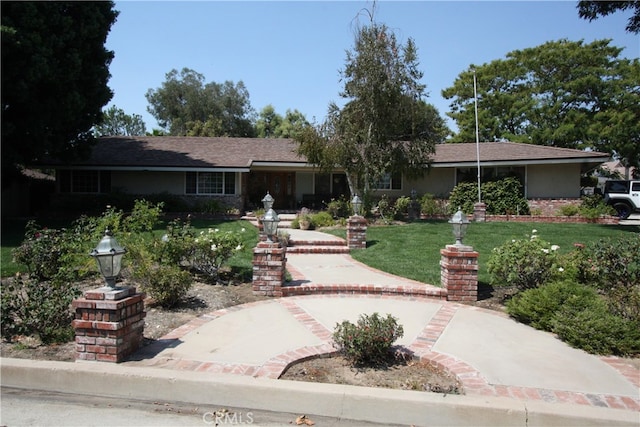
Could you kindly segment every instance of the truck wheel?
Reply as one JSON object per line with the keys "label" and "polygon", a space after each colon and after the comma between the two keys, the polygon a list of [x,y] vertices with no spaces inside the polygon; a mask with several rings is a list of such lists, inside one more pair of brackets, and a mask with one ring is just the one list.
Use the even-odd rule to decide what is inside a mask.
{"label": "truck wheel", "polygon": [[628,218],[631,214],[632,209],[631,208],[627,203],[622,202],[618,202],[613,205],[613,207],[617,212],[619,218],[624,220]]}

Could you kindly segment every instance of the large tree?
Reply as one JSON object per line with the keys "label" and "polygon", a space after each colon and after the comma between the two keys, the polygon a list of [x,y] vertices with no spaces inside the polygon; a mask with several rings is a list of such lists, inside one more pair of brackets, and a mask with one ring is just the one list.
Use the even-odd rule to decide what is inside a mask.
{"label": "large tree", "polygon": [[328,171],[340,166],[345,170],[351,193],[363,194],[367,198],[373,185],[388,173],[400,172],[409,178],[421,176],[425,173],[436,143],[441,141],[447,132],[444,122],[435,109],[425,102],[425,86],[420,81],[423,75],[419,70],[416,46],[411,38],[402,46],[390,28],[372,21],[370,25],[357,28],[354,49],[346,52],[346,66],[341,72],[344,88],[340,95],[346,102],[342,110],[334,103],[330,103],[327,120],[319,125],[307,127],[295,137],[299,144],[299,152],[304,155],[313,163]]}
{"label": "large tree", "polygon": [[228,80],[221,84],[213,82],[206,83],[203,75],[188,68],[184,68],[179,72],[175,69],[166,74],[166,81],[157,89],[149,89],[145,95],[149,103],[148,111],[157,119],[159,124],[172,135],[181,136],[223,136],[246,137],[254,136],[255,132],[252,122],[254,112],[250,104],[248,91],[241,80],[236,84]]}
{"label": "large tree", "polygon": [[452,87],[442,90],[443,97],[452,100],[449,116],[456,121],[459,129],[451,142],[467,142],[475,140],[475,123],[473,73],[477,75],[478,118],[480,138],[484,141],[510,140],[510,141],[579,149],[589,148],[602,150],[633,159],[640,147],[631,143],[631,150],[622,147],[637,139],[631,136],[640,134],[638,108],[640,101],[638,70],[640,63],[619,57],[621,49],[610,45],[610,40],[599,40],[589,43],[562,40],[549,42],[537,47],[509,52],[506,58],[479,66],[472,65],[457,77]]}
{"label": "large tree", "polygon": [[113,2],[21,2],[3,1],[1,22],[2,50],[1,72],[2,90],[2,175],[47,156],[68,159],[88,147],[92,139],[92,126],[100,121],[103,107],[113,96],[108,86],[109,66],[114,54],[104,48],[108,33],[117,16]]}
{"label": "large tree", "polygon": [[272,105],[268,105],[259,112],[256,124],[256,130],[258,138],[292,138],[305,127],[310,125],[305,116],[297,110],[287,110],[284,117],[277,113]]}
{"label": "large tree", "polygon": [[633,15],[629,18],[626,31],[638,34],[640,31],[640,0],[606,1],[599,0],[597,1],[579,1],[577,6],[579,15],[582,18],[591,21],[596,19],[619,11],[623,11],[629,9],[633,10]]}
{"label": "large tree", "polygon": [[136,114],[130,115],[125,113],[125,111],[119,108],[114,105],[104,112],[103,119],[101,123],[95,126],[94,131],[97,136],[144,136],[146,133],[146,127],[141,115]]}

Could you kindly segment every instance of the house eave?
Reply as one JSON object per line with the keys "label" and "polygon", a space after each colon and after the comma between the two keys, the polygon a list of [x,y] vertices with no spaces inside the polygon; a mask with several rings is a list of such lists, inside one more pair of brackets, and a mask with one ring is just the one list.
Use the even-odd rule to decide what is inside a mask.
{"label": "house eave", "polygon": [[[507,160],[480,161],[480,166],[506,166],[517,165],[521,166],[532,165],[557,164],[566,164],[587,163],[600,164],[606,162],[608,158],[600,158],[596,157],[590,158],[581,157],[577,158],[542,159]],[[477,167],[477,161],[465,161],[463,162],[435,162],[431,163],[431,167],[437,168],[466,167]]]}
{"label": "house eave", "polygon": [[57,166],[56,169],[81,170],[103,170],[118,171],[141,172],[237,172],[246,173],[250,171],[250,168],[246,167],[165,167],[143,166],[121,166],[99,165],[81,165],[76,166]]}

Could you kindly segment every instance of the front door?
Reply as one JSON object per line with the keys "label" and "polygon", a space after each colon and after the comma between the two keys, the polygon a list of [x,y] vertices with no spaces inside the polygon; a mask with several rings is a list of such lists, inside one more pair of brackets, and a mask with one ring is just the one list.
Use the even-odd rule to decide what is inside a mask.
{"label": "front door", "polygon": [[250,172],[249,177],[248,190],[250,203],[256,208],[262,208],[263,206],[261,201],[268,191],[275,200],[273,208],[276,210],[282,210],[295,209],[296,205],[295,194],[295,172]]}

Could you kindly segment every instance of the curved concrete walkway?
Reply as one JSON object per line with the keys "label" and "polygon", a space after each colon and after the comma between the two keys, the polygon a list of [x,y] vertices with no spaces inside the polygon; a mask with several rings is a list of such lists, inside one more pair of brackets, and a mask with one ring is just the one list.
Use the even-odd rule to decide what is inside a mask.
{"label": "curved concrete walkway", "polygon": [[[292,363],[313,356],[334,352],[331,335],[335,325],[343,320],[355,321],[360,314],[376,312],[396,316],[406,333],[398,342],[418,358],[431,360],[452,372],[460,379],[467,395],[497,396],[557,403],[566,403],[640,411],[640,371],[619,358],[594,356],[568,346],[549,333],[540,331],[514,321],[501,313],[437,299],[406,297],[394,294],[368,295],[324,294],[282,298],[223,309],[201,317],[179,328],[136,355],[136,360],[127,363],[182,370],[230,373],[260,377],[278,378]],[[294,271],[294,279],[309,285],[335,283],[348,285],[365,284],[394,287],[413,286],[429,286],[372,269],[343,254],[333,255],[287,254],[287,269]],[[291,230],[292,237],[306,240],[336,238],[323,233]]]}

